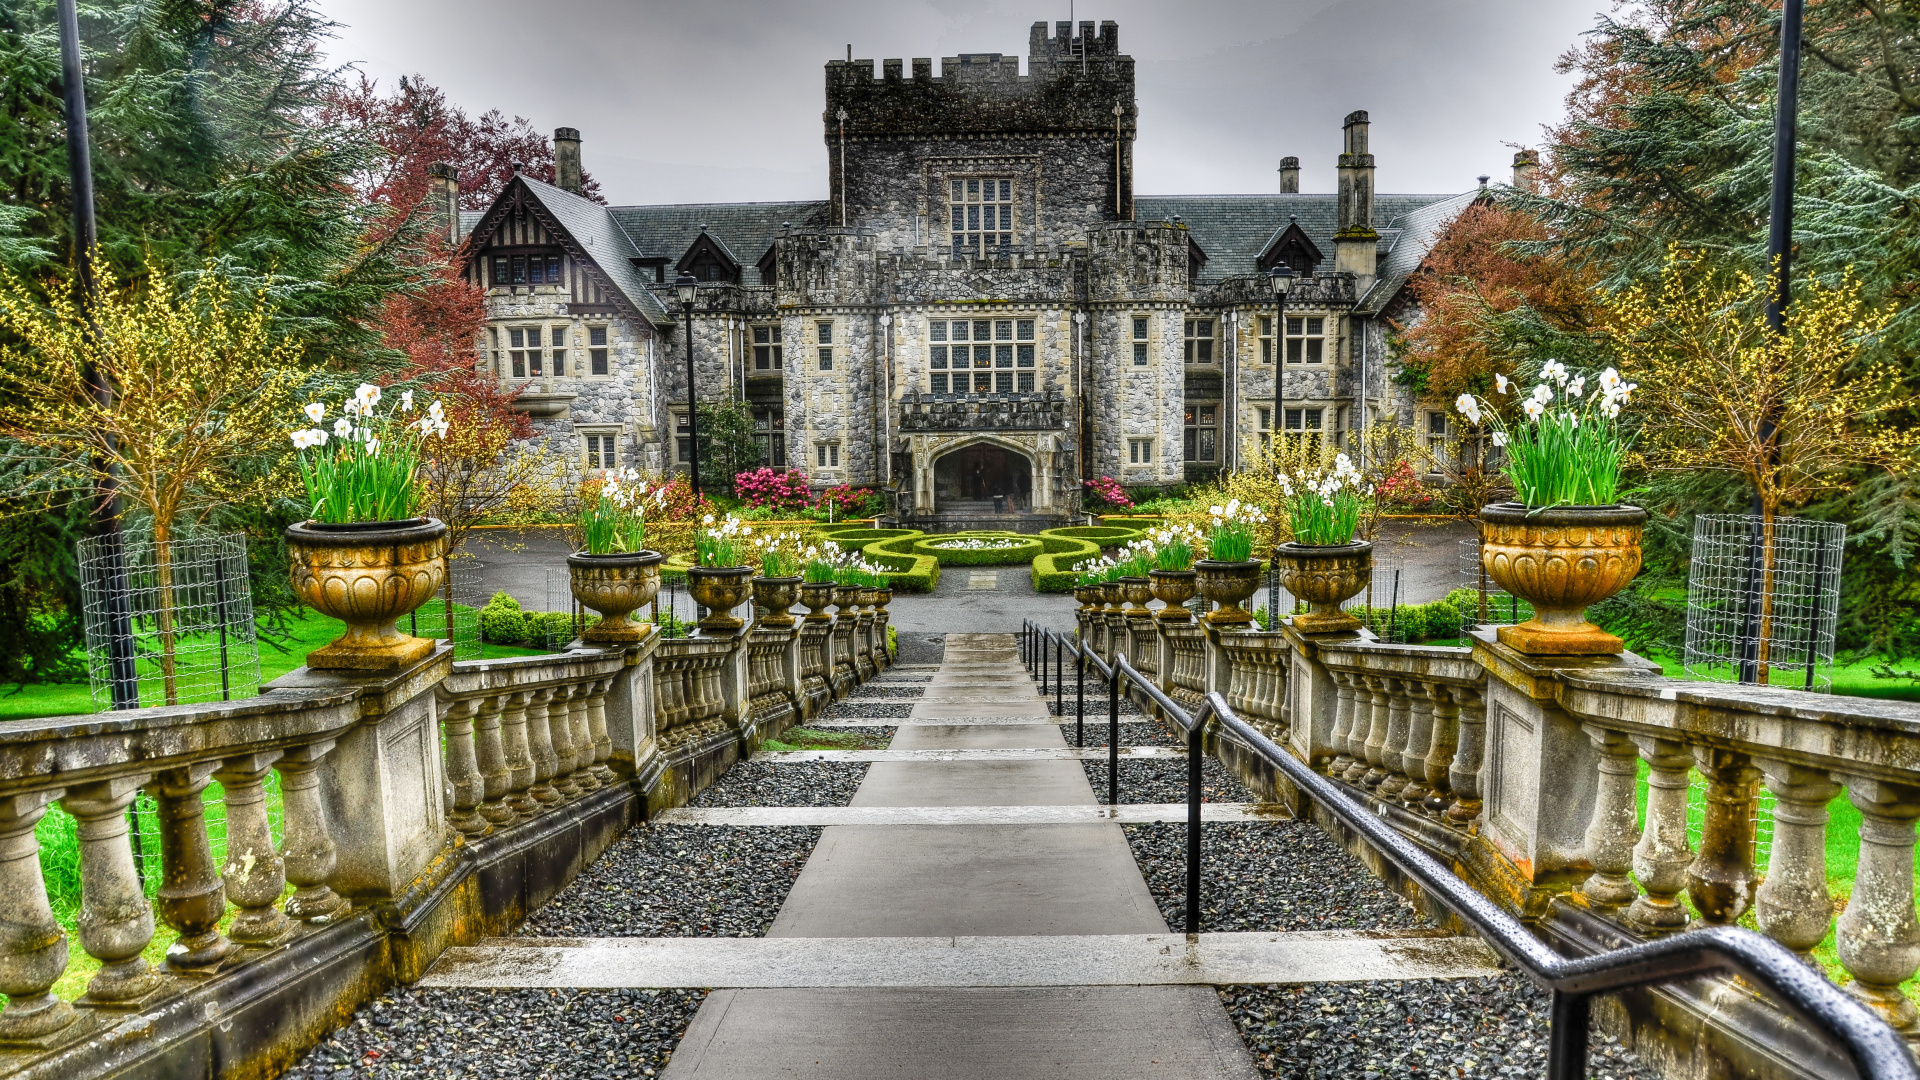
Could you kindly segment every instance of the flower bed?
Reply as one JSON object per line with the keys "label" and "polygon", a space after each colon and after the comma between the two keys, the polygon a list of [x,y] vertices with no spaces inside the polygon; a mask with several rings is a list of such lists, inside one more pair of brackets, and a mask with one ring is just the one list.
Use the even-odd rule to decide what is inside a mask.
{"label": "flower bed", "polygon": [[[986,532],[971,532],[924,537],[913,544],[911,550],[914,554],[934,557],[942,566],[963,565],[1014,565],[1027,564],[1046,550],[1040,538],[1010,533]],[[968,542],[978,542],[983,546],[973,546]]]}

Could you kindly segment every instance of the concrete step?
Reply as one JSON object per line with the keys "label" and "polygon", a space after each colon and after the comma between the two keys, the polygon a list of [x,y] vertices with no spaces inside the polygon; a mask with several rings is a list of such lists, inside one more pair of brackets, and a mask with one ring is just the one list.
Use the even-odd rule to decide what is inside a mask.
{"label": "concrete step", "polygon": [[[1187,820],[1187,806],[1183,803],[1158,804],[991,806],[890,806],[677,808],[665,811],[652,819],[660,824],[740,826],[744,827],[927,826],[1079,825],[1093,823],[1139,824]],[[1292,814],[1280,804],[1208,803],[1202,803],[1202,822],[1233,822],[1291,820]]]}
{"label": "concrete step", "polygon": [[1207,933],[1191,939],[1175,934],[1017,936],[540,939],[523,937],[486,939],[476,946],[450,949],[431,967],[421,984],[442,987],[670,988],[1015,987],[1276,984],[1485,977],[1499,973],[1499,957],[1480,940],[1436,932],[1323,931],[1286,933]]}
{"label": "concrete step", "polygon": [[[752,760],[772,764],[819,762],[958,762],[1016,760],[1108,760],[1109,755],[1105,747],[1074,748],[1054,748],[920,749],[759,751],[752,756]],[[1120,746],[1118,756],[1124,759],[1185,759],[1185,751],[1176,748],[1161,746]]]}

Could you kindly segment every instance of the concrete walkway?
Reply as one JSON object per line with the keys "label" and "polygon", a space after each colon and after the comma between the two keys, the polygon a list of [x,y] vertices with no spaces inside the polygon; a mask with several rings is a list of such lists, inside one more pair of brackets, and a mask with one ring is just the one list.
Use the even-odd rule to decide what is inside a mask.
{"label": "concrete walkway", "polygon": [[[711,1080],[753,1077],[936,1078],[1253,1078],[1256,1069],[1215,994],[1205,986],[1154,986],[718,989],[705,1001],[665,1073],[666,1080]],[[770,937],[839,938],[1064,935],[1166,935],[1166,927],[1116,823],[1077,824],[856,825],[828,827],[769,932]],[[914,719],[1027,717],[1032,723],[916,725],[901,728],[890,747],[895,750],[1064,748],[1063,739],[1019,662],[1011,635],[949,634],[944,663],[913,712]],[[1082,766],[1074,760],[883,761],[872,764],[851,805],[855,807],[1096,806]]]}

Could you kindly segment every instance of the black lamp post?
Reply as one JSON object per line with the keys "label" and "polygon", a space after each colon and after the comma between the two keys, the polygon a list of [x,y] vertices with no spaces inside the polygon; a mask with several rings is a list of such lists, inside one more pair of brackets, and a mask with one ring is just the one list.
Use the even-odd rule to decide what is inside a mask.
{"label": "black lamp post", "polygon": [[[1269,447],[1276,473],[1280,467],[1280,437],[1284,427],[1283,390],[1285,332],[1285,308],[1287,295],[1294,282],[1295,274],[1286,262],[1277,262],[1268,272],[1275,300],[1276,314],[1272,337],[1272,353],[1275,370],[1274,402],[1269,434]],[[1278,626],[1279,581],[1276,558],[1270,558],[1269,575],[1268,625],[1270,630]]]}
{"label": "black lamp post", "polygon": [[697,498],[700,494],[699,460],[697,436],[697,407],[693,344],[693,309],[697,293],[697,279],[689,273],[682,272],[676,279],[676,290],[682,311],[685,336],[688,390],[687,409],[689,440],[688,458],[692,493]]}

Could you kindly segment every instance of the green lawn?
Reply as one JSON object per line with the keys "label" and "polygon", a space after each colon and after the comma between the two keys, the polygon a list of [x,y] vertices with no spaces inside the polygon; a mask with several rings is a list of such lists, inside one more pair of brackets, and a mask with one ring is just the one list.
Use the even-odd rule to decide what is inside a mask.
{"label": "green lawn", "polygon": [[[0,721],[83,714],[95,712],[88,683],[38,684],[0,688]],[[305,617],[289,621],[292,637],[277,642],[262,638],[259,644],[260,678],[262,685],[305,664],[305,654],[328,643],[345,631],[342,622],[310,611]],[[440,631],[443,636],[444,615],[437,599],[422,607],[415,619],[422,637]],[[480,646],[480,657],[491,658],[540,654],[544,651],[486,643]],[[141,681],[142,703],[147,706],[163,702],[157,675],[143,671]],[[469,616],[473,609],[455,605],[456,619]],[[404,631],[414,624],[403,620],[401,627]]]}

